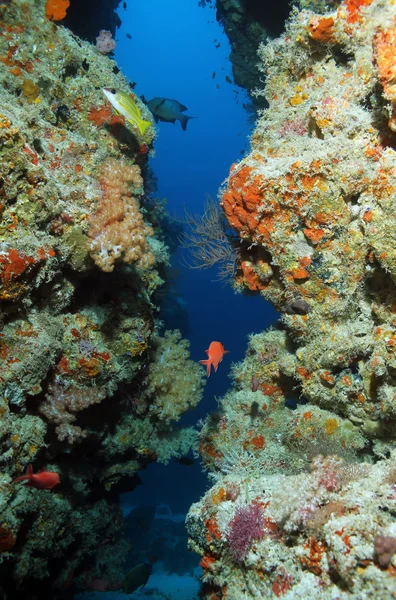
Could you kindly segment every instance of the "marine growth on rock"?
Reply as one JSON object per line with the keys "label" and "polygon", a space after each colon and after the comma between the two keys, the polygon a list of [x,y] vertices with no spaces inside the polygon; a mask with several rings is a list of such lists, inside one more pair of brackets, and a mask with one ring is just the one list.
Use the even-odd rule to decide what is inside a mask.
{"label": "marine growth on rock", "polygon": [[[257,94],[269,103],[256,123],[249,154],[232,167],[221,201],[226,219],[241,241],[235,278],[237,288],[261,294],[281,312],[281,327],[251,336],[245,360],[233,366],[234,386],[219,403],[218,412],[205,420],[200,436],[202,457],[214,485],[190,510],[187,521],[191,547],[202,555],[203,598],[300,598],[329,600],[335,598],[392,598],[396,594],[394,550],[396,527],[394,513],[396,398],[395,394],[396,302],[396,216],[395,55],[396,5],[392,0],[345,1],[327,6],[301,3],[309,8],[294,10],[282,37],[259,46],[258,59],[265,87],[257,81]],[[251,506],[260,507],[262,535],[253,535],[238,553],[230,530]]]}

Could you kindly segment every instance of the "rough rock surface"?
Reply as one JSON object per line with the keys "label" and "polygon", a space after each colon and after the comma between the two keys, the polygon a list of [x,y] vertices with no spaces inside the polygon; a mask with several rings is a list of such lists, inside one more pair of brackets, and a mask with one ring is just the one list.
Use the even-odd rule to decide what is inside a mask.
{"label": "rough rock surface", "polygon": [[396,171],[395,102],[394,92],[396,3],[392,0],[346,1],[324,15],[307,10],[295,11],[282,37],[260,47],[261,69],[267,81],[263,93],[269,105],[256,124],[250,154],[232,168],[221,202],[228,222],[241,240],[235,284],[243,289],[262,294],[282,313],[280,328],[252,336],[244,362],[234,366],[235,389],[222,398],[218,412],[206,420],[201,433],[201,453],[215,484],[187,517],[192,546],[202,554],[204,598],[334,598],[395,597],[396,533],[394,498],[396,399],[395,395]]}

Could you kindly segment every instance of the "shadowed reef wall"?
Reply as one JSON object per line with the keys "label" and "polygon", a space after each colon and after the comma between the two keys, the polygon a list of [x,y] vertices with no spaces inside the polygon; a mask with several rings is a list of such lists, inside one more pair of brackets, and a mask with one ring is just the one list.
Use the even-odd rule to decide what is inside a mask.
{"label": "shadowed reef wall", "polygon": [[[105,86],[132,94],[114,61],[48,18],[49,4],[57,20],[60,3],[14,1],[0,4],[0,443],[0,597],[53,596],[76,585],[87,589],[116,588],[122,585],[122,565],[129,548],[122,534],[122,517],[116,500],[122,488],[132,490],[137,472],[153,460],[169,461],[172,456],[181,456],[197,443],[193,429],[179,430],[173,425],[184,411],[201,399],[202,369],[189,360],[188,344],[177,331],[160,334],[156,295],[165,278],[169,255],[163,206],[146,198],[147,162],[156,134],[151,114],[137,96],[131,95],[143,119],[152,122],[143,136],[137,127],[114,114],[102,91]],[[16,480],[30,463],[36,475],[41,469],[59,474],[61,484],[52,489],[41,489]]]}

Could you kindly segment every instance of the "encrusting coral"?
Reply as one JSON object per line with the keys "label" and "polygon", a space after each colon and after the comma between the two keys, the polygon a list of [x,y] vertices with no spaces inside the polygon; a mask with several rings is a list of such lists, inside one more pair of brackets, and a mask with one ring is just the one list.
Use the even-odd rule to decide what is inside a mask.
{"label": "encrusting coral", "polygon": [[[0,123],[0,530],[0,597],[53,597],[74,586],[92,590],[99,577],[106,588],[120,588],[128,545],[122,538],[122,515],[116,502],[118,485],[158,457],[164,462],[188,452],[198,439],[195,430],[173,430],[168,420],[178,420],[183,411],[200,400],[202,379],[191,377],[194,368],[179,337],[177,343],[184,354],[178,365],[184,395],[164,397],[157,410],[152,397],[141,394],[150,367],[152,338],[159,330],[155,293],[163,283],[170,254],[163,225],[163,206],[147,205],[148,155],[153,145],[155,130],[150,111],[132,91],[114,61],[52,21],[63,20],[69,1],[17,0],[0,3],[0,72],[1,94]],[[101,91],[107,86],[131,95],[145,120],[151,123],[144,134],[115,114]],[[42,469],[58,474],[61,483],[52,489],[32,489],[18,479],[32,463],[35,474]],[[130,395],[139,406],[144,405],[150,413],[131,412]],[[160,365],[167,378],[168,364]]]}
{"label": "encrusting coral", "polygon": [[202,555],[203,579],[202,598],[247,600],[253,598],[359,599],[365,597],[392,598],[396,595],[394,549],[396,536],[395,503],[395,352],[396,244],[394,86],[396,4],[391,0],[346,1],[331,5],[325,14],[295,9],[282,37],[259,48],[260,67],[267,80],[264,90],[257,92],[269,102],[256,124],[250,153],[232,168],[220,201],[228,222],[241,239],[235,287],[263,294],[281,313],[281,327],[251,337],[245,361],[232,367],[235,385],[219,403],[219,410],[204,421],[200,437],[201,454],[214,485],[186,517],[191,547]]}

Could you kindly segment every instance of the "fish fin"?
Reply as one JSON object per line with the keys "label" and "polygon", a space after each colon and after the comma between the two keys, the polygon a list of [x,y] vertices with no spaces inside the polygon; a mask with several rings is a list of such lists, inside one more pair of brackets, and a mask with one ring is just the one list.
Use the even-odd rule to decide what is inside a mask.
{"label": "fish fin", "polygon": [[185,115],[181,115],[181,116],[179,119],[183,130],[186,131],[187,124],[189,120],[189,119],[196,118],[198,117],[194,117]]}
{"label": "fish fin", "polygon": [[[214,371],[217,372],[218,366],[219,363],[216,364],[218,365],[214,364],[213,365]],[[219,362],[221,362],[220,360]]]}
{"label": "fish fin", "polygon": [[185,106],[181,104],[179,104],[179,108],[181,112],[182,110],[182,112],[187,110],[189,109]]}
{"label": "fish fin", "polygon": [[33,469],[32,464],[29,464],[27,467],[26,472],[26,476],[31,477],[33,474]]}
{"label": "fish fin", "polygon": [[159,121],[159,119],[157,115],[155,114],[153,114],[155,121],[157,124]]}
{"label": "fish fin", "polygon": [[209,377],[210,375],[211,363],[210,359],[206,359],[208,360],[200,360],[199,363],[207,366],[207,376]]}
{"label": "fish fin", "polygon": [[229,353],[232,351],[225,350],[224,349],[223,354]]}

